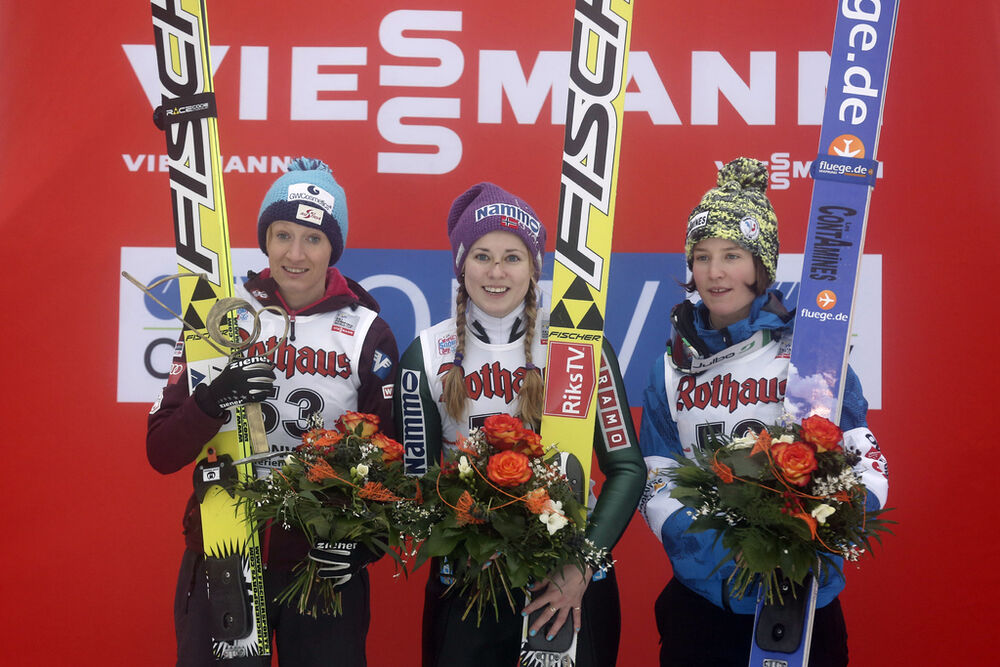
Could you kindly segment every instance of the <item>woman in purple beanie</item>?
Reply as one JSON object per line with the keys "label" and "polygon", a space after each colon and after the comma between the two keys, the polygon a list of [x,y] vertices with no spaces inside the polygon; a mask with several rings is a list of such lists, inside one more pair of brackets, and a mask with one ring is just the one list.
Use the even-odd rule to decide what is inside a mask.
{"label": "woman in purple beanie", "polygon": [[[526,427],[538,431],[541,422],[548,311],[541,308],[539,282],[547,232],[530,205],[498,186],[487,182],[475,185],[454,200],[446,224],[453,254],[453,269],[458,281],[456,316],[421,332],[402,357],[394,397],[398,439],[404,444],[407,470],[418,475],[440,460],[443,450],[453,449],[458,438],[480,426],[489,415],[506,414],[520,418]],[[614,569],[584,572],[570,565],[534,585],[532,603],[522,610],[499,605],[499,619],[487,612],[478,625],[474,614],[463,620],[468,599],[447,589],[450,582],[446,564],[435,560],[426,586],[423,629],[423,667],[514,667],[519,661],[524,615],[540,610],[529,631],[543,646],[568,622],[577,634],[577,664],[583,667],[605,667],[616,663],[620,625],[620,610]],[[599,547],[611,550],[624,531],[638,503],[646,475],[627,407],[623,416],[629,442],[610,450],[601,424],[595,429],[594,450],[605,479],[599,499],[592,498],[587,537]],[[602,353],[621,406],[628,406],[616,358],[606,342]],[[510,377],[509,387],[486,392],[470,389],[494,384],[495,377]],[[515,597],[523,607],[523,598],[515,591]]]}

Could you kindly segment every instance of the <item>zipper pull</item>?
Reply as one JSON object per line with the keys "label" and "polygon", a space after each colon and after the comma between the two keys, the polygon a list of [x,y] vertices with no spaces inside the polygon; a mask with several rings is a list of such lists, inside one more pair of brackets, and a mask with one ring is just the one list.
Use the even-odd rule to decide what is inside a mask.
{"label": "zipper pull", "polygon": [[294,314],[289,315],[290,323],[290,335],[289,340],[293,342],[295,341],[295,318]]}

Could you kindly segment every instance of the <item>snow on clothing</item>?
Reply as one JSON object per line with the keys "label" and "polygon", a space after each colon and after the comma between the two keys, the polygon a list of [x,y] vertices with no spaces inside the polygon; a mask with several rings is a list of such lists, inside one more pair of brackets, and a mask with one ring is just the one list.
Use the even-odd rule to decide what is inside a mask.
{"label": "snow on clothing", "polygon": [[[391,395],[398,354],[394,338],[387,324],[378,315],[378,303],[358,285],[342,276],[336,268],[328,268],[326,293],[319,301],[295,312],[287,309],[268,270],[250,277],[244,286],[237,288],[237,295],[252,304],[281,306],[289,312],[291,323],[288,339],[273,352],[276,378],[273,397],[261,404],[271,448],[289,451],[299,444],[309,414],[320,410],[329,428],[342,413],[351,410],[379,415],[382,430],[393,434]],[[153,468],[164,474],[175,473],[195,461],[202,448],[230,418],[229,410],[220,417],[208,416],[189,393],[182,351],[173,361],[180,372],[173,374],[148,416],[147,457]],[[268,566],[265,583],[305,557],[309,546],[302,532],[268,528],[261,538],[263,560]],[[203,551],[200,509],[193,493],[185,509],[183,524],[187,551],[200,555]],[[251,347],[250,354],[261,354],[279,340],[285,328],[282,317],[262,311],[260,343]],[[240,313],[241,329],[251,326],[247,313]],[[271,465],[280,465],[282,457],[276,457]],[[357,585],[367,588],[367,577]]]}
{"label": "snow on clothing", "polygon": [[[455,318],[447,320],[423,331],[402,356],[395,396],[397,430],[405,449],[405,461],[409,474],[421,474],[442,456],[442,446],[450,452],[459,434],[465,436],[492,414],[516,414],[519,387],[527,371],[524,350],[524,307],[502,318],[486,315],[470,299],[467,303],[467,332],[463,365],[468,393],[468,418],[459,424],[448,414],[442,399],[444,373],[452,366],[457,342]],[[623,533],[635,509],[642,490],[643,469],[617,361],[609,345],[605,341],[602,366],[607,365],[606,379],[614,386],[626,440],[624,445],[608,448],[609,434],[600,423],[595,429],[594,449],[600,467],[606,478],[587,525],[587,536],[598,546],[611,549]],[[485,623],[477,630],[474,620],[462,623],[446,601],[440,601],[441,590],[434,572],[428,584],[424,617],[425,665],[443,665],[441,647],[455,645],[482,646],[482,635],[496,638],[484,640],[492,647],[491,658],[512,666],[516,661],[522,617],[501,605],[500,630]],[[538,319],[531,354],[536,365],[545,365],[544,323]],[[613,590],[614,604],[587,606],[588,594],[584,598],[583,617],[595,617],[603,611],[617,617],[617,590]],[[483,667],[484,655],[465,652],[468,663]],[[593,639],[613,643],[612,656],[616,653],[618,636]],[[595,581],[587,590],[597,587],[597,593],[605,584],[614,589],[614,583]],[[613,627],[618,618],[608,620],[605,629]],[[585,622],[582,635],[592,623]]]}
{"label": "snow on clothing", "polygon": [[[776,421],[781,417],[791,347],[792,317],[782,305],[780,292],[770,291],[754,300],[749,317],[719,331],[710,328],[707,309],[700,303],[694,308],[676,308],[674,313],[691,319],[674,325],[688,331],[694,330],[717,361],[709,371],[694,376],[678,370],[670,350],[654,364],[644,396],[640,443],[649,475],[640,508],[653,533],[660,539],[671,562],[675,578],[717,606],[741,614],[754,614],[756,600],[752,594],[736,600],[727,590],[727,580],[735,568],[733,561],[711,573],[727,553],[713,531],[686,533],[693,519],[682,504],[669,496],[673,485],[666,474],[682,456],[693,458],[693,446],[703,441],[709,429],[736,436]],[[874,510],[884,505],[888,487],[886,463],[866,423],[867,404],[856,374],[848,367],[840,422],[845,447],[860,452],[861,460],[856,468],[869,491],[867,506]],[[829,604],[844,587],[844,579],[833,572],[820,585],[817,607]],[[680,341],[674,341],[672,348],[676,354]]]}

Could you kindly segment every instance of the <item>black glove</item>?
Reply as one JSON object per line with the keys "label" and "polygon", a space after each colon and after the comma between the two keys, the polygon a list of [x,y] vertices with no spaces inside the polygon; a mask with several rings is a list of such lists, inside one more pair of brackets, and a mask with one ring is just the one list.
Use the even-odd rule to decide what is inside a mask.
{"label": "black glove", "polygon": [[275,377],[273,366],[266,357],[258,356],[233,360],[207,387],[203,384],[198,386],[195,391],[195,399],[206,414],[219,415],[230,407],[247,403],[264,401],[270,393]]}
{"label": "black glove", "polygon": [[319,542],[308,552],[308,557],[319,565],[317,573],[319,577],[331,580],[335,587],[346,584],[356,574],[369,564],[377,560],[379,556],[362,543],[354,542],[340,542],[334,543]]}

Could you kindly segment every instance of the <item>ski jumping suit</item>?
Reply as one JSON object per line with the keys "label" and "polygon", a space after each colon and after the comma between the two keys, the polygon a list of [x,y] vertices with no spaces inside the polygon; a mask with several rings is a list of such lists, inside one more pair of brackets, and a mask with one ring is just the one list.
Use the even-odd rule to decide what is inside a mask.
{"label": "ski jumping suit", "polygon": [[[246,356],[260,355],[277,345],[271,356],[276,376],[271,397],[261,405],[271,450],[290,451],[300,444],[308,415],[320,410],[329,429],[346,410],[377,414],[382,431],[393,434],[391,394],[396,372],[397,352],[395,340],[387,324],[378,316],[379,306],[363,288],[342,276],[336,268],[328,268],[326,293],[321,300],[294,313],[286,307],[268,270],[251,277],[235,294],[252,304],[277,305],[289,312],[291,323],[288,339],[277,346],[284,329],[284,319],[270,312],[261,312],[262,332]],[[299,614],[294,608],[272,602],[291,581],[293,565],[305,558],[309,546],[302,532],[266,528],[261,537],[270,627],[274,630],[282,665],[326,665],[335,655],[338,665],[365,666],[365,642],[370,618],[368,574],[365,569],[341,587],[344,615],[313,618]],[[183,352],[179,344],[171,376],[148,417],[147,456],[154,469],[165,474],[177,472],[195,460],[205,443],[231,418],[231,410],[218,419],[206,414],[188,392]],[[175,626],[178,648],[178,665],[215,665],[211,655],[200,509],[194,494],[187,503],[183,522],[186,548],[175,595]],[[240,329],[245,335],[252,324],[249,313],[239,312]],[[283,455],[266,461],[264,466],[281,467]],[[258,465],[258,475],[267,469]]]}
{"label": "ski jumping suit", "polygon": [[[743,435],[750,426],[756,431],[768,423],[776,423],[781,415],[791,347],[792,317],[781,303],[781,293],[773,290],[753,300],[749,317],[721,330],[710,329],[706,306],[675,308],[673,316],[686,318],[674,328],[695,332],[719,361],[696,376],[677,369],[679,340],[653,366],[644,396],[640,442],[649,475],[640,508],[654,534],[662,543],[672,565],[674,576],[656,602],[656,617],[661,636],[661,665],[748,664],[756,596],[732,597],[726,583],[735,568],[733,561],[711,572],[727,553],[713,531],[685,533],[692,520],[683,504],[669,495],[673,485],[666,474],[682,456],[691,457],[710,429],[730,435]],[[848,367],[840,424],[846,447],[862,455],[857,468],[869,492],[866,504],[870,510],[883,506],[888,488],[886,463],[866,423],[867,405],[857,375]],[[820,581],[810,665],[847,663],[846,629],[837,596],[844,586],[843,578],[834,573]],[[716,355],[726,349],[732,354]]]}
{"label": "ski jumping suit", "polygon": [[[442,447],[451,452],[458,434],[466,435],[491,415],[516,413],[519,384],[526,373],[523,334],[524,306],[500,319],[484,313],[470,300],[467,304],[467,332],[464,364],[469,408],[467,421],[458,424],[447,412],[441,399],[444,373],[452,366],[457,342],[455,319],[447,320],[423,331],[403,355],[395,396],[397,428],[406,451],[405,460],[409,474],[422,474],[441,457]],[[441,581],[436,563],[426,586],[423,629],[423,667],[513,667],[518,662],[523,616],[500,604],[498,622],[491,613],[484,614],[479,628],[473,614],[465,621],[461,620],[467,601],[454,593],[443,597],[447,584]],[[617,360],[605,341],[602,366],[602,382],[612,383],[617,401],[617,429],[596,428],[594,447],[599,465],[606,478],[587,525],[587,536],[599,547],[612,548],[626,528],[641,495],[644,472]],[[578,637],[578,666],[613,666],[617,654],[621,614],[613,568],[606,576],[595,575],[582,601],[582,628]],[[544,363],[547,325],[538,318],[531,357],[538,363]],[[523,605],[523,596],[515,592],[516,604]]]}

